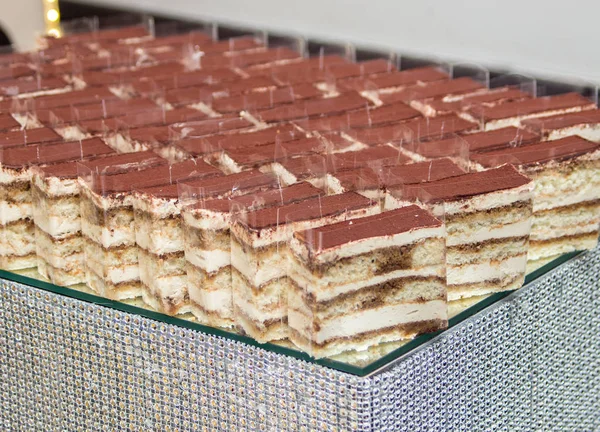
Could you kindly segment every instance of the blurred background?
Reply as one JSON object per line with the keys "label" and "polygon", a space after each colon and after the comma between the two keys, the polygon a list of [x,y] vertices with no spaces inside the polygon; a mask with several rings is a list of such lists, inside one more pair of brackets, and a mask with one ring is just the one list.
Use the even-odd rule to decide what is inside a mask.
{"label": "blurred background", "polygon": [[53,28],[60,22],[91,15],[106,16],[124,11],[148,13],[160,19],[174,19],[206,21],[215,20],[232,28],[248,27],[335,41],[345,41],[376,49],[391,49],[416,56],[437,57],[447,60],[476,62],[497,70],[506,68],[533,74],[537,76],[572,80],[576,78],[600,84],[600,57],[595,53],[597,20],[600,10],[600,2],[577,0],[555,6],[552,2],[507,0],[499,1],[458,0],[446,2],[431,0],[409,1],[391,0],[359,1],[353,0],[305,0],[301,2],[284,2],[276,0],[84,0],[72,1],[50,0],[0,0],[2,11],[0,15],[0,45],[11,45],[18,50],[32,49],[35,44],[35,36]]}

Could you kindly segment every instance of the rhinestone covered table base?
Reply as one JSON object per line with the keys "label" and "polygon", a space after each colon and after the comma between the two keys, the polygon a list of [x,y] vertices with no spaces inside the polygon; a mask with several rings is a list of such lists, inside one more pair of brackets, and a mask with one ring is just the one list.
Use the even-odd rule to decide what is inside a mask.
{"label": "rhinestone covered table base", "polygon": [[600,250],[576,257],[517,292],[454,327],[375,374],[362,378],[230,340],[171,325],[2,279],[0,286],[0,430],[5,431],[287,431],[534,431],[594,431],[600,429]]}

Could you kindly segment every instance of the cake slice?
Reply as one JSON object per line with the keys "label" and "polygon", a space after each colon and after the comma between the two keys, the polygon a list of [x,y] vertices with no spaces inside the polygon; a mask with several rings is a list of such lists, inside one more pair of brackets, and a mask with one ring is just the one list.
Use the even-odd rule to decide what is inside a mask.
{"label": "cake slice", "polygon": [[287,273],[288,243],[295,231],[379,213],[378,204],[356,193],[351,192],[343,194],[309,199],[301,202],[243,213],[231,227],[231,252],[232,282],[235,322],[240,329],[261,343],[288,337],[287,316],[287,294],[291,288]]}
{"label": "cake slice", "polygon": [[533,203],[533,220],[529,250],[529,260],[533,261],[577,250],[593,249],[598,244],[598,231],[600,224],[600,145],[575,136],[521,147],[511,148],[471,156],[472,160],[482,168],[487,168],[506,163],[514,164],[523,174],[532,178],[535,184]]}
{"label": "cake slice", "polygon": [[33,267],[37,265],[35,253],[36,249],[34,219],[33,209],[35,201],[32,197],[31,180],[33,167],[40,165],[53,164],[65,161],[75,161],[82,158],[105,154],[114,152],[104,143],[98,139],[52,144],[38,144],[8,148],[1,153],[1,179],[3,196],[0,200],[0,268],[12,270]]}
{"label": "cake slice", "polygon": [[[252,211],[272,206],[280,206],[324,195],[323,191],[307,183],[299,183],[288,187],[276,188],[225,199],[213,199],[186,206],[183,212],[183,217],[186,236],[186,258],[188,263],[189,293],[192,311],[199,321],[212,326],[229,327],[234,326],[231,266],[231,246],[230,229],[232,221],[243,211]],[[238,191],[247,192],[244,188]]]}
{"label": "cake slice", "polygon": [[84,249],[86,280],[89,287],[101,296],[117,300],[141,296],[141,283],[139,279],[138,257],[136,244],[133,205],[133,185],[150,186],[168,182],[168,173],[165,181],[163,169],[168,168],[166,160],[151,152],[140,152],[113,156],[97,160],[83,162],[78,165],[78,181],[80,188],[81,231],[84,238]]}
{"label": "cake slice", "polygon": [[600,142],[600,110],[595,109],[593,110],[587,110],[583,112],[577,112],[546,117],[526,120],[522,122],[523,127],[541,135],[548,140],[553,140],[562,138],[573,135],[579,136],[593,142]]}
{"label": "cake slice", "polygon": [[519,127],[522,121],[527,119],[545,117],[575,112],[580,112],[595,109],[596,105],[590,100],[577,93],[567,93],[559,95],[549,96],[507,103],[491,107],[479,106],[475,106],[461,113],[461,116],[471,121],[478,122],[483,130],[492,130],[512,126]]}
{"label": "cake slice", "polygon": [[[134,196],[133,203],[135,212],[136,242],[138,247],[140,268],[140,279],[143,287],[142,294],[144,301],[155,309],[171,315],[185,313],[192,311],[188,289],[192,288],[185,253],[187,244],[191,243],[196,239],[195,232],[186,228],[182,216],[182,209],[215,196],[224,196],[245,191],[254,191],[276,186],[274,177],[254,171],[230,176],[219,176],[213,167],[204,164],[201,170],[196,170],[187,177],[179,180],[181,186],[174,182],[168,185],[138,188]],[[202,165],[201,161],[196,161],[198,165]]]}
{"label": "cake slice", "polygon": [[524,280],[533,209],[533,181],[508,164],[499,168],[452,177],[435,181],[405,185],[397,191],[401,202],[417,202],[430,208],[435,215],[445,219],[446,230],[446,274],[449,300],[453,300],[520,288]]}
{"label": "cake slice", "polygon": [[376,344],[412,338],[419,334],[447,328],[447,297],[445,275],[445,232],[442,222],[420,207],[412,205],[375,215],[327,225],[294,233],[290,246],[289,276],[291,283],[288,299],[288,322],[290,329],[290,338],[299,348],[317,358],[335,355],[349,350],[362,351]]}

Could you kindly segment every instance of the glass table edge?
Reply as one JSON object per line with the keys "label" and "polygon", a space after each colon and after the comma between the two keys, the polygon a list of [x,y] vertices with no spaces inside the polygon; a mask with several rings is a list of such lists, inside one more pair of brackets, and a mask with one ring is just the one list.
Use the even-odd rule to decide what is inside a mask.
{"label": "glass table edge", "polygon": [[[206,325],[131,305],[74,289],[57,285],[30,277],[13,273],[5,270],[0,270],[0,278],[6,280],[19,283],[53,293],[140,316],[160,322],[177,326],[232,340],[322,366],[361,377],[365,377],[385,368],[414,349],[421,346],[447,330],[421,335],[402,346],[365,366],[358,366],[327,358],[315,359],[306,353],[282,346],[269,343],[262,344],[249,337]],[[460,323],[515,292],[514,290],[493,294],[461,312],[449,320],[448,329]],[[545,274],[577,256],[583,252],[578,251],[565,254],[548,263],[526,276],[524,286],[529,284]]]}

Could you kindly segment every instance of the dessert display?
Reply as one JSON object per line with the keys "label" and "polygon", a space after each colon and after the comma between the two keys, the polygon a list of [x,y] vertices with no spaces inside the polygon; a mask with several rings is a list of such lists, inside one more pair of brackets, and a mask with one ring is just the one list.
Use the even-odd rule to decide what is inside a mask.
{"label": "dessert display", "polygon": [[291,46],[304,46],[247,36],[218,40],[202,31],[157,35],[142,25],[42,38],[40,51],[0,57],[0,269],[12,271],[32,268],[54,284],[89,290],[109,300],[138,301],[150,309],[247,336],[260,343],[290,344],[316,358],[363,352],[448,328],[449,304],[521,287],[529,265],[571,251],[591,249],[597,245],[600,221],[600,115],[595,103],[576,92],[537,97],[514,85],[493,86],[472,76],[455,76],[436,64],[404,70],[385,57],[355,61],[350,56],[321,52],[313,57]]}

